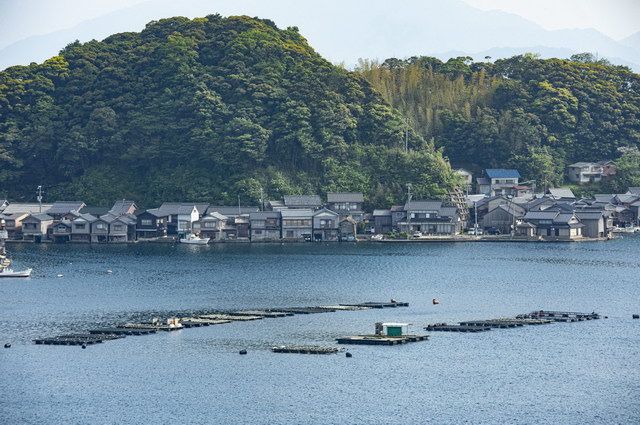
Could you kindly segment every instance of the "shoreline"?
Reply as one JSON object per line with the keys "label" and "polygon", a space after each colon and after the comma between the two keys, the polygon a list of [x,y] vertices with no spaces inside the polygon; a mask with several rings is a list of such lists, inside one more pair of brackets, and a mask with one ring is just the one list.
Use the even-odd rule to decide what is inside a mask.
{"label": "shoreline", "polygon": [[[611,238],[588,238],[584,237],[577,239],[549,238],[534,238],[503,236],[502,235],[496,236],[487,235],[474,237],[457,235],[459,236],[431,236],[409,239],[391,239],[373,240],[370,238],[360,238],[356,241],[321,241],[321,243],[340,244],[373,243],[371,244],[436,243],[440,242],[448,243],[504,242],[547,243],[559,242],[568,243],[593,242],[604,242],[614,240],[620,238],[620,236],[615,236]],[[181,244],[178,240],[171,239],[148,240],[140,240],[121,242],[106,242],[98,243],[70,241],[59,243],[49,240],[37,242],[24,240],[6,240],[5,244],[13,244],[17,245],[22,244],[73,245],[124,245],[147,244]],[[254,241],[242,239],[243,240],[225,240],[211,241],[206,245],[239,244],[313,244],[316,242],[293,240],[266,240]]]}

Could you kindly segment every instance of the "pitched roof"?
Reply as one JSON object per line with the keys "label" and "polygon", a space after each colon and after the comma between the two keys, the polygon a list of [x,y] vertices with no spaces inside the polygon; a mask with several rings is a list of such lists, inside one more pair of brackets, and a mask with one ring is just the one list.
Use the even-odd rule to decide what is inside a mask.
{"label": "pitched roof", "polygon": [[85,221],[91,223],[97,220],[99,218],[91,214],[86,213],[82,213],[72,221]]}
{"label": "pitched roof", "polygon": [[592,166],[595,166],[599,165],[597,163],[589,162],[577,162],[573,164],[571,164],[567,167],[576,168],[580,168]]}
{"label": "pitched roof", "polygon": [[108,213],[110,208],[104,207],[84,206],[79,212],[82,214],[91,214],[95,216],[100,216]]}
{"label": "pitched roof", "polygon": [[201,221],[208,221],[215,220],[224,221],[228,220],[228,217],[216,211],[212,211],[206,215],[201,218]]}
{"label": "pitched roof", "polygon": [[274,218],[279,218],[280,216],[280,212],[278,211],[261,211],[259,212],[253,212],[249,214],[250,221],[251,220],[260,220]]}
{"label": "pitched roof", "polygon": [[52,204],[51,208],[46,212],[49,214],[64,214],[75,211],[79,211],[87,205],[81,201],[57,201]]}
{"label": "pitched roof", "polygon": [[597,211],[576,211],[576,217],[581,220],[598,220],[604,216],[603,212]]}
{"label": "pitched roof", "polygon": [[199,214],[203,214],[207,210],[208,204],[184,203],[165,202],[157,209],[156,214],[161,217],[172,215],[184,215],[191,214],[194,208],[195,207]]}
{"label": "pitched roof", "polygon": [[327,203],[347,202],[360,203],[364,202],[364,198],[363,193],[357,192],[344,192],[340,193],[327,193]]}
{"label": "pitched roof", "polygon": [[216,212],[228,217],[249,214],[260,211],[258,206],[240,206],[242,207],[234,206],[209,206],[207,210],[207,214],[211,216],[211,213]]}
{"label": "pitched roof", "polygon": [[283,219],[286,218],[312,218],[315,212],[310,209],[284,209],[280,211],[280,212]]}
{"label": "pitched roof", "polygon": [[629,186],[628,191],[629,194],[640,195],[640,187],[630,187]]}
{"label": "pitched roof", "polygon": [[26,216],[25,220],[29,218],[34,218],[40,221],[54,220],[52,219],[54,218],[48,215],[49,214],[41,213],[38,213],[34,214],[30,214],[27,218]]}
{"label": "pitched roof", "polygon": [[457,213],[457,208],[452,206],[444,206],[439,209],[438,215],[441,217],[455,217]]}
{"label": "pitched roof", "polygon": [[116,201],[112,207],[109,211],[109,213],[117,216],[127,214],[132,207],[134,211],[138,208],[137,207],[134,201],[120,200],[121,201]]}
{"label": "pitched roof", "polygon": [[436,211],[440,209],[442,205],[442,201],[428,200],[422,201],[408,201],[404,207],[405,211],[414,210],[421,210]]}
{"label": "pitched roof", "polygon": [[564,198],[569,199],[575,199],[575,195],[573,193],[570,188],[550,188],[548,191],[551,197],[558,199]]}
{"label": "pitched roof", "polygon": [[284,202],[287,207],[302,207],[309,206],[318,207],[322,205],[322,201],[319,195],[284,195]]}
{"label": "pitched roof", "polygon": [[391,210],[385,209],[375,209],[373,212],[373,216],[390,216],[391,214]]}
{"label": "pitched roof", "polygon": [[[4,214],[27,213],[39,213],[40,209],[40,205],[36,203],[37,204],[23,203],[11,203],[2,211]],[[42,212],[47,212],[51,208],[52,204],[41,204]]]}
{"label": "pitched roof", "polygon": [[524,219],[527,220],[553,220],[559,214],[558,211],[530,211],[525,214]]}
{"label": "pitched roof", "polygon": [[329,214],[333,216],[339,216],[339,214],[327,208],[323,208],[314,212],[314,216],[324,214]]}
{"label": "pitched roof", "polygon": [[518,171],[514,169],[486,169],[485,172],[488,177],[492,179],[499,178],[515,178],[519,179],[521,177]]}
{"label": "pitched roof", "polygon": [[477,177],[476,180],[477,184],[482,185],[486,185],[490,184],[490,180],[487,178],[481,177]]}

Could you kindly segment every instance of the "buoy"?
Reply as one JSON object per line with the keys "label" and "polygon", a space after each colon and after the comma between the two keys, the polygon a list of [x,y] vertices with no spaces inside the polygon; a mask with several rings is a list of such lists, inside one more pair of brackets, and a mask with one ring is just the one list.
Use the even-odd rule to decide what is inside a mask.
{"label": "buoy", "polygon": [[82,349],[86,349],[87,348],[86,344],[82,344]]}
{"label": "buoy", "polygon": [[391,298],[390,302],[393,303],[397,303],[397,301],[393,298]]}
{"label": "buoy", "polygon": [[440,304],[440,301],[438,299],[434,298],[432,300],[432,304],[435,305]]}
{"label": "buoy", "polygon": [[245,355],[247,354],[247,350],[243,349],[244,350],[240,350],[239,353],[241,355]]}
{"label": "buoy", "polygon": [[63,276],[63,274],[58,274],[57,276],[58,278],[62,278]]}
{"label": "buoy", "polygon": [[348,358],[351,358],[352,356],[353,355],[349,352],[346,352],[345,356]]}
{"label": "buoy", "polygon": [[107,269],[107,273],[110,274],[114,273],[113,272],[111,269]]}
{"label": "buoy", "polygon": [[5,343],[4,346],[4,348],[10,348],[11,346],[11,344],[9,343]]}

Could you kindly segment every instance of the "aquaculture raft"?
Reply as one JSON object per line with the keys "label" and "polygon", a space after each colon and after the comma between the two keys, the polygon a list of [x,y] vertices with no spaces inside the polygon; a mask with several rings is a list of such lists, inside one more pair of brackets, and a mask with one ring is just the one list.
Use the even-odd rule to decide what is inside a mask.
{"label": "aquaculture raft", "polygon": [[407,335],[395,337],[379,335],[358,335],[356,336],[349,336],[336,339],[337,344],[367,345],[396,345],[427,340],[429,335]]}
{"label": "aquaculture raft", "polygon": [[292,345],[290,346],[277,346],[272,348],[272,352],[277,353],[284,353],[307,354],[333,354],[339,351],[337,348],[333,347],[309,346],[302,346]]}

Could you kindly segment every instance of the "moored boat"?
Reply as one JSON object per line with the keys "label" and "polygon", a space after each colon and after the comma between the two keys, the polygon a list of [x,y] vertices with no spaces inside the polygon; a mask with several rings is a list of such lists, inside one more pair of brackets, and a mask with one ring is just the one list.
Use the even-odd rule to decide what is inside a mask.
{"label": "moored boat", "polygon": [[7,268],[2,268],[4,269],[0,269],[0,278],[27,278],[31,276],[32,270],[31,268],[25,270],[19,271],[14,271],[13,269]]}
{"label": "moored boat", "polygon": [[201,245],[205,245],[209,243],[210,238],[202,238],[194,234],[190,233],[185,236],[185,237],[180,239],[180,243],[191,244]]}

